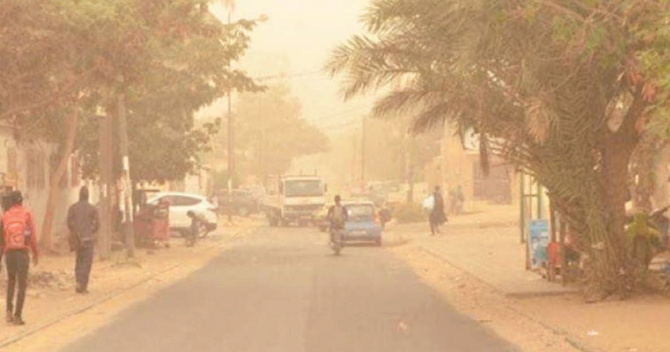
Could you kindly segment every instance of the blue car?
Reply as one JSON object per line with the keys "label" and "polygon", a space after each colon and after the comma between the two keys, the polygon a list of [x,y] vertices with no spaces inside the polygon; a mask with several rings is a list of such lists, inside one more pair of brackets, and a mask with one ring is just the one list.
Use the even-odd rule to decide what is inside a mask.
{"label": "blue car", "polygon": [[347,208],[348,218],[345,224],[345,228],[343,240],[345,243],[350,242],[371,242],[378,246],[382,246],[382,228],[378,218],[377,209],[372,201],[351,201],[342,203]]}

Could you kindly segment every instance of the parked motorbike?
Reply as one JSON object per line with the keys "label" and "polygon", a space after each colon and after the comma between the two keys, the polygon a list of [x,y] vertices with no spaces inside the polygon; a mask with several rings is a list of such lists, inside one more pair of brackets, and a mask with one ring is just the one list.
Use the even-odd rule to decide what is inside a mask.
{"label": "parked motorbike", "polygon": [[666,214],[670,208],[670,206],[666,206],[666,207],[655,210],[650,213],[649,216],[650,225],[657,229],[660,235],[661,245],[662,243],[663,248],[668,248],[670,245],[670,232],[670,217]]}
{"label": "parked motorbike", "polygon": [[[667,213],[670,208],[670,205],[662,208],[653,210],[648,213],[644,214],[644,217],[647,225],[657,231],[658,231],[660,243],[663,248],[667,248],[670,247],[670,217],[668,217]],[[635,215],[629,215],[626,219],[626,227],[627,231],[630,226],[634,223],[635,219]]]}
{"label": "parked motorbike", "polygon": [[647,269],[654,256],[668,247],[668,230],[670,226],[670,219],[665,215],[670,207],[663,208],[654,210],[647,213],[639,212],[632,214],[627,217],[626,232],[630,246],[628,250],[632,260],[632,265],[636,268],[642,268]]}

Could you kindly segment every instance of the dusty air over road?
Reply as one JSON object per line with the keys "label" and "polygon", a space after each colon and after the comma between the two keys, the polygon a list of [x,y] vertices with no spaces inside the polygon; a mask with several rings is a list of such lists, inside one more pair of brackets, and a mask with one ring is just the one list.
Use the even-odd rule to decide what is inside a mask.
{"label": "dusty air over road", "polygon": [[0,345],[1,351],[346,351],[471,352],[670,351],[670,339],[664,338],[670,319],[670,111],[670,0],[340,0],[1,0],[0,9],[0,303],[4,308]]}

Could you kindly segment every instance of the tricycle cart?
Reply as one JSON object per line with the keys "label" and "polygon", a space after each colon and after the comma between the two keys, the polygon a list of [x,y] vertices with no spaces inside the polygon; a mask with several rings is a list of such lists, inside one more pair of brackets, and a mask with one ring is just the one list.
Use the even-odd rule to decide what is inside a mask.
{"label": "tricycle cart", "polygon": [[169,246],[169,203],[162,201],[157,204],[150,204],[146,203],[145,193],[154,191],[135,191],[142,193],[137,199],[141,200],[136,208],[134,219],[134,228],[136,244],[141,247],[147,247],[151,248],[161,244],[168,248]]}

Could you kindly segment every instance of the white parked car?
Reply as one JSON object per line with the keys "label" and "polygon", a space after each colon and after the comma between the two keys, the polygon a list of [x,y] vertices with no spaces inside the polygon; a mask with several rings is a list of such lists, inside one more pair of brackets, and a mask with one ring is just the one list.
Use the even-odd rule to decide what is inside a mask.
{"label": "white parked car", "polygon": [[169,211],[170,223],[170,229],[180,233],[188,229],[192,220],[188,217],[187,212],[192,211],[206,220],[211,229],[215,229],[218,222],[218,218],[215,206],[208,201],[206,197],[195,194],[182,193],[176,192],[161,192],[151,195],[147,202],[152,205],[157,205],[159,201],[167,201],[170,205]]}

